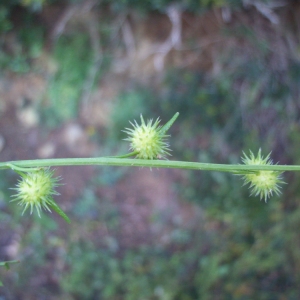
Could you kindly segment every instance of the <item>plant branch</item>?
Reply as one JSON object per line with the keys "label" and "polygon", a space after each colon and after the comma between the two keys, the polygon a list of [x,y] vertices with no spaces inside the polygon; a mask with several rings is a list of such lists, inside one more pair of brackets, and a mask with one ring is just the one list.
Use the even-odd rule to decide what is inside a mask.
{"label": "plant branch", "polygon": [[[12,161],[0,163],[0,169],[14,169],[43,167],[66,166],[80,166],[84,165],[111,166],[128,166],[139,167],[162,168],[171,168],[192,170],[213,171],[237,173],[246,173],[264,170],[267,171],[300,171],[300,165],[251,165],[229,164],[218,164],[193,162],[162,160],[128,159],[130,158],[100,157],[94,158],[69,158],[49,159],[27,160]],[[135,154],[130,152],[130,156]]]}

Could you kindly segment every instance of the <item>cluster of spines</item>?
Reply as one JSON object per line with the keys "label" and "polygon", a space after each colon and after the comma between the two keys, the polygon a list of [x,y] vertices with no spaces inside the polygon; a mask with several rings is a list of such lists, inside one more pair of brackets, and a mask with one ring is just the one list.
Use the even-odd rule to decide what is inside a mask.
{"label": "cluster of spines", "polygon": [[54,195],[60,195],[55,189],[59,186],[60,177],[53,177],[54,171],[49,168],[42,168],[33,171],[23,172],[18,171],[21,178],[18,182],[16,187],[12,188],[17,192],[13,196],[11,202],[18,201],[18,205],[24,207],[22,214],[29,209],[31,215],[35,208],[39,217],[41,216],[41,211],[44,210],[51,212],[51,208],[55,211],[68,222],[70,222],[69,218],[66,215],[56,203],[53,198]]}
{"label": "cluster of spines", "polygon": [[[261,170],[257,171],[251,172],[247,174],[243,174],[242,176],[244,180],[244,185],[250,184],[248,185],[251,190],[251,195],[259,196],[261,200],[264,199],[265,201],[274,194],[279,195],[281,192],[281,188],[280,184],[285,184],[282,180],[282,172],[276,171]],[[274,165],[270,158],[271,152],[264,158],[261,153],[261,149],[260,148],[256,157],[251,150],[249,156],[243,152],[242,162],[246,165],[263,165],[261,166]]]}
{"label": "cluster of spines", "polygon": [[151,160],[159,158],[166,158],[167,155],[170,155],[169,151],[171,151],[168,144],[166,140],[168,136],[159,124],[160,124],[160,120],[158,117],[154,123],[152,118],[146,123],[142,115],[140,116],[141,122],[140,126],[136,121],[130,123],[134,128],[127,128],[123,131],[129,135],[125,140],[130,142],[130,150],[136,153],[136,157],[142,159],[149,159]]}

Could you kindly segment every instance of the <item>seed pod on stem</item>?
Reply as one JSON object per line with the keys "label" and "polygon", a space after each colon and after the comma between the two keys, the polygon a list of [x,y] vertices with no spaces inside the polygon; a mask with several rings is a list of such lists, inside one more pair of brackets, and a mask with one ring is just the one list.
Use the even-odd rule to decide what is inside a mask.
{"label": "seed pod on stem", "polygon": [[127,128],[123,131],[129,135],[125,140],[130,142],[130,148],[133,152],[137,153],[135,157],[142,159],[149,159],[151,160],[159,158],[166,158],[166,156],[170,155],[169,151],[171,151],[167,142],[168,135],[165,134],[168,129],[169,129],[176,119],[180,113],[176,113],[164,126],[160,126],[160,120],[158,117],[154,123],[152,119],[145,123],[142,115],[140,116],[141,122],[140,126],[135,120],[134,123],[130,122],[133,128]]}
{"label": "seed pod on stem", "polygon": [[11,202],[19,201],[18,205],[23,206],[24,208],[22,214],[29,208],[32,215],[34,208],[35,208],[40,218],[42,209],[47,210],[51,213],[51,209],[55,210],[58,214],[62,216],[67,222],[71,222],[65,214],[55,202],[53,199],[53,195],[59,195],[59,193],[55,191],[55,188],[60,185],[59,182],[60,178],[53,176],[54,171],[47,168],[40,168],[34,171],[23,172],[15,170],[21,177],[21,178],[17,184],[16,188],[13,188],[16,192]]}
{"label": "seed pod on stem", "polygon": [[[282,172],[278,171],[274,171],[260,170],[262,171],[257,171],[250,173],[241,175],[245,181],[244,185],[250,184],[249,188],[252,190],[251,195],[259,196],[261,200],[264,199],[266,203],[268,198],[274,194],[278,195],[282,192],[280,191],[281,187],[280,184],[286,183],[282,179]],[[272,165],[273,163],[270,157],[271,152],[264,158],[261,154],[261,150],[260,148],[256,157],[250,150],[250,155],[248,156],[244,153],[242,160],[245,165]]]}

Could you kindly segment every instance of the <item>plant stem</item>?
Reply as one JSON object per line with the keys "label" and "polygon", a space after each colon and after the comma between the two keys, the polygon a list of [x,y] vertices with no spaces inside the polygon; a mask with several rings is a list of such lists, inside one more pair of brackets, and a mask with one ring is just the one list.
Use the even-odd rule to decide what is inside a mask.
{"label": "plant stem", "polygon": [[162,168],[171,168],[195,170],[217,171],[224,172],[240,173],[245,172],[247,173],[260,170],[275,171],[300,171],[300,165],[262,165],[218,164],[205,163],[163,160],[153,160],[133,159],[109,157],[99,157],[95,158],[69,158],[49,159],[27,160],[12,161],[0,163],[0,169],[11,169],[15,166],[17,168],[53,167],[56,166],[68,166],[91,165],[114,166],[130,166],[139,167]]}

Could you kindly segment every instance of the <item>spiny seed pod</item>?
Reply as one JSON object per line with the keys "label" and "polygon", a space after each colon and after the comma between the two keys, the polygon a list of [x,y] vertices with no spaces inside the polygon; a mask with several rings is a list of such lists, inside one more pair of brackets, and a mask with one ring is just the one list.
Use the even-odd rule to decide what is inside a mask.
{"label": "spiny seed pod", "polygon": [[52,197],[54,195],[60,195],[54,189],[59,185],[58,182],[61,178],[54,178],[53,175],[54,171],[53,171],[48,168],[41,168],[40,170],[23,173],[25,172],[18,172],[22,177],[17,184],[17,188],[12,188],[18,192],[12,196],[13,198],[10,202],[19,201],[18,205],[24,206],[22,214],[30,207],[30,214],[32,214],[34,208],[35,208],[40,218],[41,209],[47,210],[51,212],[50,208],[54,208],[53,206],[55,203]]}
{"label": "spiny seed pod", "polygon": [[[168,135],[165,135],[166,130],[163,130],[164,127],[159,126],[160,120],[161,119],[157,118],[153,125],[153,120],[148,120],[147,125],[145,122],[141,114],[141,125],[138,125],[135,120],[134,123],[130,122],[134,129],[128,128],[123,131],[129,135],[125,140],[130,142],[130,149],[136,153],[137,158],[144,159],[149,159],[166,158],[167,155],[170,155],[169,150],[170,152],[169,145],[166,141]],[[174,118],[173,122],[176,120]]]}
{"label": "spiny seed pod", "polygon": [[[252,173],[242,175],[245,182],[243,185],[250,184],[249,188],[252,189],[251,195],[259,196],[261,200],[263,199],[266,201],[274,193],[278,195],[281,193],[281,188],[280,184],[283,184],[282,177],[282,172],[276,171],[267,171],[261,170],[263,171],[256,171]],[[272,161],[270,158],[270,152],[264,159],[261,153],[261,149],[259,149],[257,157],[250,151],[250,155],[248,156],[244,153],[244,157],[242,157],[242,160],[245,165],[273,165]]]}

